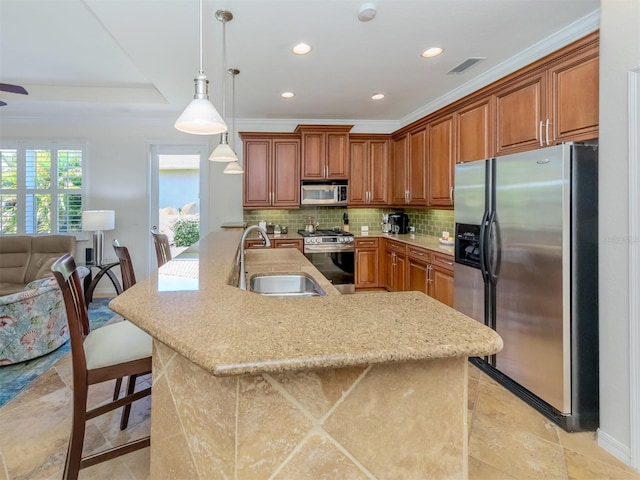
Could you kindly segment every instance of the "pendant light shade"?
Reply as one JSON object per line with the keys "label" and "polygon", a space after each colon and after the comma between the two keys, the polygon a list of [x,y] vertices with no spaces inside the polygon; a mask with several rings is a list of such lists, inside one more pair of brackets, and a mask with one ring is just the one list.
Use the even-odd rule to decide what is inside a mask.
{"label": "pendant light shade", "polygon": [[199,1],[200,16],[199,20],[200,34],[200,63],[198,74],[194,80],[195,84],[195,93],[194,98],[180,116],[175,123],[175,128],[180,131],[187,133],[201,135],[210,135],[227,131],[227,125],[210,101],[208,94],[208,81],[203,71],[202,32],[202,0]]}
{"label": "pendant light shade", "polygon": [[229,145],[228,140],[228,132],[221,133],[220,143],[214,150],[209,158],[210,161],[221,162],[232,162],[237,161],[237,157],[235,153]]}
{"label": "pendant light shade", "polygon": [[227,131],[226,124],[213,105],[207,98],[199,98],[195,97],[190,103],[175,123],[175,128],[180,131],[187,133],[201,135],[210,135]]}
{"label": "pendant light shade", "polygon": [[242,168],[238,162],[236,161],[232,161],[227,164],[227,165],[223,171],[224,174],[243,174],[244,172]]}

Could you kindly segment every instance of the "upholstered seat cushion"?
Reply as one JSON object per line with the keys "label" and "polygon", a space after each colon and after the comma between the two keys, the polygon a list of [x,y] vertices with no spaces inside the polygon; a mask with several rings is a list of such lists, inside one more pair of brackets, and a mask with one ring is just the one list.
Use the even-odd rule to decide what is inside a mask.
{"label": "upholstered seat cushion", "polygon": [[152,337],[127,320],[107,325],[90,332],[84,341],[87,369],[94,369],[144,358],[152,355]]}
{"label": "upholstered seat cushion", "polygon": [[76,238],[72,235],[40,235],[36,236],[26,235],[0,235],[0,295],[9,295],[23,290],[28,283],[40,278],[52,275],[50,268],[53,262],[65,253],[75,254],[76,244]]}

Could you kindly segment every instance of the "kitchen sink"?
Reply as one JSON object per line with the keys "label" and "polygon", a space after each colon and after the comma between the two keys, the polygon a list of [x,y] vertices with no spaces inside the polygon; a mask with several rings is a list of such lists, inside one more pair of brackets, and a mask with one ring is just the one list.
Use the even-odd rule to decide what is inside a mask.
{"label": "kitchen sink", "polygon": [[325,296],[326,292],[322,289],[312,277],[304,273],[294,274],[284,274],[277,273],[273,274],[256,274],[251,277],[249,281],[249,291],[267,296],[288,297],[300,297]]}

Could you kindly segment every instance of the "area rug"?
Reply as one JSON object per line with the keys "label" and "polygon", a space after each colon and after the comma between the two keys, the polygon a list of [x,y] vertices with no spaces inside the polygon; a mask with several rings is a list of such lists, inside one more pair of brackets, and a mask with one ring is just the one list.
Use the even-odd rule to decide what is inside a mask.
{"label": "area rug", "polygon": [[[32,382],[49,369],[60,359],[65,355],[70,352],[70,341],[68,341],[57,349],[43,356],[24,362],[0,367],[0,407],[7,403]],[[89,304],[88,311],[90,326],[92,330],[102,326],[116,314],[108,308],[108,304],[111,298],[96,298]]]}

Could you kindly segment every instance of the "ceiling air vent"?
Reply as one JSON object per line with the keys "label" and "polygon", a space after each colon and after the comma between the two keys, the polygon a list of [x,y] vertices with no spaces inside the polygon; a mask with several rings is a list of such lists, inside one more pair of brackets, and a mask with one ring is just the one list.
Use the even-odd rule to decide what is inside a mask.
{"label": "ceiling air vent", "polygon": [[451,69],[447,74],[459,74],[463,72],[473,66],[477,63],[481,61],[486,60],[486,57],[470,57]]}

